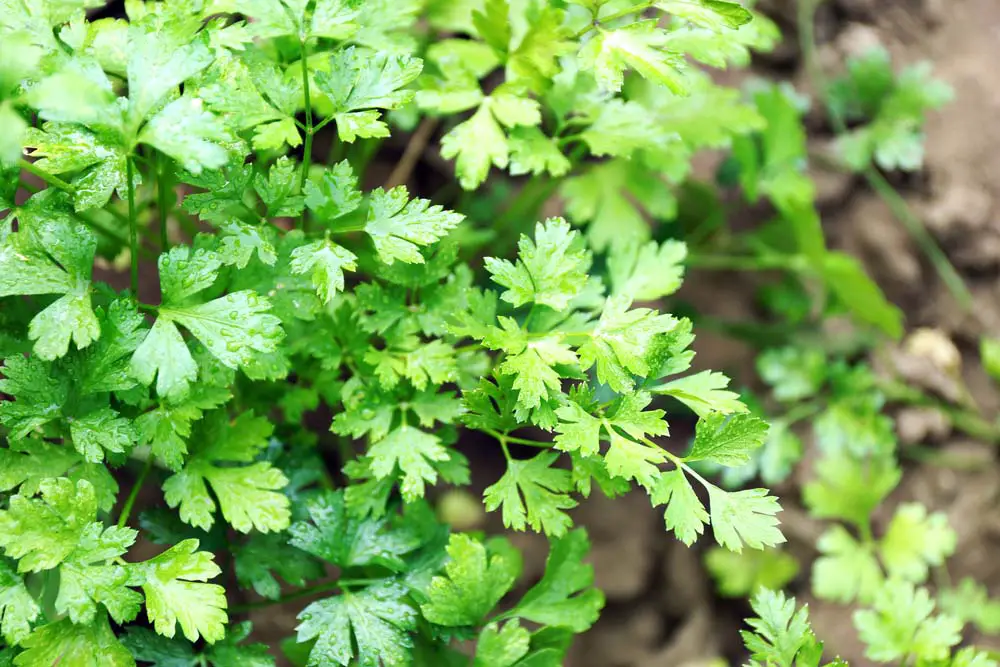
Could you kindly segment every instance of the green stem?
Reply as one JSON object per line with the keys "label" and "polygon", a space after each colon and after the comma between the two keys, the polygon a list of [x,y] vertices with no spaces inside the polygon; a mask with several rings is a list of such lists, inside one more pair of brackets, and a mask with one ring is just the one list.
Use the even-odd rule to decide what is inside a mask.
{"label": "green stem", "polygon": [[593,29],[597,28],[601,24],[607,23],[631,14],[644,11],[653,6],[654,2],[650,0],[639,5],[627,8],[611,14],[598,20],[595,18],[592,23],[583,28],[570,38],[577,41]]}
{"label": "green stem", "polygon": [[130,156],[126,161],[127,173],[128,206],[129,214],[129,239],[131,272],[130,270],[131,282],[131,289],[134,297],[138,299],[139,276],[138,271],[138,246],[137,227],[135,202],[134,166]]}
{"label": "green stem", "polygon": [[168,203],[170,189],[169,176],[162,155],[156,154],[155,158],[155,162],[157,169],[157,210],[159,221],[160,243],[160,252],[163,253],[167,252],[169,248],[168,229]]}
{"label": "green stem", "polygon": [[254,610],[287,603],[314,595],[319,593],[337,589],[371,585],[383,580],[375,578],[371,579],[342,579],[324,582],[304,588],[273,600],[267,599],[241,604],[228,606],[228,611],[232,614],[239,614]]}
{"label": "green stem", "polygon": [[48,184],[69,193],[74,193],[76,189],[73,185],[39,168],[33,163],[21,157],[18,162],[18,166],[23,170],[37,177]]}
{"label": "green stem", "polygon": [[870,187],[879,195],[897,218],[905,227],[917,245],[928,258],[947,288],[959,304],[968,311],[973,308],[973,297],[966,284],[946,255],[917,216],[913,212],[904,199],[876,168],[869,166],[864,170],[863,174]]}
{"label": "green stem", "polygon": [[117,526],[121,527],[126,526],[139,493],[149,474],[152,469],[155,458],[151,453],[146,460],[128,496],[119,516]]}
{"label": "green stem", "polygon": [[551,448],[553,443],[533,440],[511,436],[492,429],[486,429],[482,431],[495,439],[501,442],[505,449],[507,443],[517,444],[541,448]]}
{"label": "green stem", "polygon": [[744,271],[786,270],[794,272],[802,272],[807,271],[809,267],[804,257],[800,255],[750,256],[734,256],[689,254],[685,261],[687,265],[693,268],[715,270],[739,270]]}
{"label": "green stem", "polygon": [[[920,249],[928,258],[944,284],[959,304],[966,310],[971,310],[973,305],[971,292],[946,255],[904,199],[873,165],[868,164],[861,172],[867,183],[886,204],[906,229]],[[849,129],[840,109],[830,102],[826,78],[818,59],[815,32],[815,13],[824,0],[798,0],[797,21],[801,48],[807,74],[827,110],[835,133],[839,136],[847,134]]]}
{"label": "green stem", "polygon": [[[301,64],[303,83],[305,123],[305,139],[304,143],[302,169],[300,177],[300,191],[303,190],[307,179],[311,164],[312,156],[313,140],[315,132],[314,127],[310,91],[308,64],[308,52],[307,39],[302,39],[300,43],[301,51]],[[306,214],[304,208],[300,221],[300,228],[306,230]]]}

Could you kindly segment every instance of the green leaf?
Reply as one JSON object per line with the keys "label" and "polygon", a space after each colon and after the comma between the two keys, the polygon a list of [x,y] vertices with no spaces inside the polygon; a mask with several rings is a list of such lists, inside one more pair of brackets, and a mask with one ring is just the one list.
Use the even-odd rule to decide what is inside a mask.
{"label": "green leaf", "polygon": [[36,620],[41,613],[41,609],[26,587],[21,576],[14,571],[5,561],[0,561],[0,616],[2,620],[0,627],[4,640],[10,645],[19,645],[31,632],[32,622]]}
{"label": "green leaf", "polygon": [[351,143],[358,138],[373,138],[390,136],[388,128],[379,118],[379,112],[375,109],[397,109],[412,99],[414,92],[402,89],[419,75],[422,68],[422,61],[417,58],[378,52],[373,55],[353,46],[335,53],[331,58],[329,72],[317,71],[315,75],[317,86],[329,99],[333,107],[333,116],[340,140]]}
{"label": "green leaf", "polygon": [[355,664],[371,667],[382,665],[386,667],[400,667],[409,664],[414,643],[410,634],[416,627],[419,615],[407,598],[407,590],[401,584],[389,580],[349,594],[336,596],[311,603],[297,616],[300,621],[297,638],[300,643],[316,640],[310,651],[307,666],[338,665],[344,667]]}
{"label": "green leaf", "polygon": [[386,519],[375,519],[363,518],[348,512],[343,491],[325,493],[308,502],[307,509],[311,522],[299,521],[292,525],[289,531],[291,545],[343,568],[377,565],[399,572],[407,569],[403,557],[420,546],[420,539],[411,531],[393,529]]}
{"label": "green leaf", "polygon": [[684,274],[684,261],[687,255],[687,246],[679,241],[668,240],[659,245],[654,242],[643,244],[634,239],[625,242],[613,244],[608,259],[608,269],[611,282],[613,295],[623,295],[634,301],[651,301],[674,293],[681,285]]}
{"label": "green leaf", "polygon": [[[136,126],[144,119],[172,92],[182,83],[200,72],[211,64],[213,57],[204,40],[200,39],[188,44],[175,44],[167,32],[149,32],[131,29],[128,40],[127,63],[129,100],[129,114],[132,125]],[[183,109],[183,104],[176,109]]]}
{"label": "green leaf", "polygon": [[174,637],[178,622],[185,637],[193,643],[201,637],[211,644],[223,638],[228,617],[226,611],[225,589],[218,585],[202,583],[221,574],[221,569],[214,563],[212,555],[206,552],[197,551],[199,543],[195,538],[182,541],[154,558],[134,566],[143,578],[142,588],[146,596],[146,609],[149,620],[154,626],[156,632],[167,637]]}
{"label": "green leaf", "polygon": [[410,200],[406,186],[397,186],[388,191],[378,188],[371,192],[368,214],[365,230],[371,238],[381,260],[390,266],[397,260],[407,263],[423,264],[425,260],[420,253],[420,247],[431,245],[445,236],[464,219],[464,215],[444,210],[440,205],[432,205],[429,200],[419,198]]}
{"label": "green leaf", "polygon": [[447,159],[456,158],[456,170],[462,189],[473,190],[485,181],[491,166],[503,169],[509,165],[511,149],[504,129],[538,126],[541,121],[540,107],[535,100],[508,92],[496,91],[491,96],[480,99],[477,111],[467,120],[457,125],[441,139],[441,156]]}
{"label": "green leaf", "polygon": [[720,593],[727,597],[746,597],[761,589],[779,590],[786,586],[799,572],[799,564],[795,557],[785,552],[774,549],[747,552],[738,554],[720,547],[712,547],[705,559],[706,566],[716,581]]}
{"label": "green leaf", "polygon": [[84,534],[79,545],[59,568],[60,582],[58,595],[55,601],[56,610],[60,613],[67,614],[74,623],[90,623],[96,618],[99,604],[104,606],[112,618],[119,624],[133,620],[138,615],[143,600],[142,595],[125,587],[130,581],[128,572],[123,565],[108,559],[119,559],[136,540],[137,532],[128,528],[111,526],[102,531],[94,524]]}
{"label": "green leaf", "polygon": [[586,250],[579,235],[562,218],[552,218],[536,225],[534,242],[524,234],[519,239],[519,256],[516,264],[492,257],[486,257],[485,264],[495,282],[507,288],[501,295],[502,299],[518,307],[528,303],[536,303],[560,311],[566,308],[571,300],[579,294],[585,286],[590,265],[590,255]]}
{"label": "green leaf", "polygon": [[660,474],[655,488],[651,491],[651,498],[654,506],[667,505],[664,518],[667,530],[673,531],[677,538],[690,547],[704,531],[704,527],[709,523],[709,515],[701,501],[699,500],[681,467]]}
{"label": "green leaf", "polygon": [[131,358],[130,373],[145,386],[151,384],[155,377],[157,395],[172,401],[182,400],[187,394],[191,383],[197,379],[198,368],[177,326],[170,319],[158,318]]}
{"label": "green leaf", "polygon": [[28,330],[28,338],[35,341],[34,351],[40,358],[50,360],[66,356],[71,338],[81,350],[94,342],[100,336],[100,325],[91,305],[91,271],[98,240],[84,225],[74,224],[67,214],[50,210],[45,207],[20,216],[19,232],[7,235],[0,243],[0,296],[58,294],[63,296],[34,316]]}
{"label": "green leaf", "polygon": [[0,102],[0,124],[6,129],[0,137],[0,164],[7,166],[16,165],[17,161],[23,154],[22,148],[29,125],[14,109],[12,101],[6,100]]}
{"label": "green leaf", "polygon": [[856,461],[846,456],[823,457],[815,468],[818,476],[816,480],[807,483],[803,489],[803,499],[810,512],[819,518],[834,518],[850,521],[859,526],[866,525],[872,512],[898,484],[902,473],[894,462],[876,458],[869,461]]}
{"label": "green leaf", "polygon": [[427,590],[428,602],[421,606],[424,617],[432,623],[447,626],[474,626],[479,624],[495,607],[514,584],[517,571],[516,565],[507,560],[503,554],[488,555],[485,546],[480,542],[464,534],[452,534],[446,547],[449,559],[445,566],[445,576],[434,576]]}
{"label": "green leaf", "polygon": [[426,483],[435,484],[439,475],[432,464],[445,461],[449,458],[447,450],[442,446],[438,437],[430,433],[403,424],[373,444],[367,453],[371,460],[369,467],[376,479],[383,479],[395,474],[397,466],[402,476],[400,491],[408,503],[424,496]]}
{"label": "green leaf", "polygon": [[22,493],[11,497],[8,508],[0,512],[0,546],[7,556],[18,560],[18,572],[37,572],[55,568],[71,555],[84,538],[96,528],[97,499],[93,485],[83,479],[75,483],[66,477],[43,480],[38,486],[40,497],[36,499]]}
{"label": "green leaf", "polygon": [[[748,408],[740,401],[739,394],[726,390],[730,381],[725,375],[711,371],[703,371],[696,374],[673,380],[665,384],[656,386],[651,389],[652,393],[672,396],[686,405],[704,421],[710,418],[720,421],[717,416],[746,412]],[[730,422],[744,423],[747,421],[733,416]]]}
{"label": "green leaf", "polygon": [[[264,532],[285,530],[290,522],[290,501],[280,490],[288,484],[288,478],[268,461],[252,462],[267,445],[273,427],[264,417],[255,417],[252,411],[245,412],[232,421],[227,420],[225,413],[220,411],[211,414],[201,422],[197,440],[198,448],[179,472],[166,479],[163,484],[164,495],[169,507],[179,507],[181,520],[207,531],[213,526],[216,503],[209,494],[208,487],[212,489],[225,520],[236,530],[245,533],[255,530]],[[233,466],[234,463],[251,463],[245,466]]]}
{"label": "green leaf", "polygon": [[305,205],[324,221],[332,221],[357,209],[361,204],[363,197],[358,187],[357,178],[348,161],[344,160],[323,171],[319,181],[307,180],[304,186]]}
{"label": "green leaf", "polygon": [[727,466],[736,466],[748,463],[752,452],[762,446],[767,437],[769,428],[766,422],[756,417],[744,413],[728,416],[719,412],[711,412],[699,420],[696,426],[696,435],[691,449],[684,460],[688,462],[707,460]]}
{"label": "green leaf", "polygon": [[487,625],[480,634],[477,644],[475,660],[472,667],[511,667],[516,664],[529,652],[531,635],[526,629],[521,627],[517,620],[512,620],[499,627],[495,624]]}
{"label": "green leaf", "polygon": [[890,581],[876,593],[872,609],[861,610],[854,613],[854,623],[860,638],[867,646],[865,656],[880,663],[901,660],[908,654],[927,661],[944,660],[950,656],[950,649],[961,641],[961,622],[947,616],[932,616],[935,604],[926,589],[914,587],[911,583],[900,581]]}
{"label": "green leaf", "polygon": [[776,498],[767,495],[766,489],[752,489],[735,492],[727,492],[713,486],[708,486],[711,521],[716,540],[720,545],[739,553],[744,545],[757,549],[775,546],[786,541],[777,526],[779,522],[775,515],[782,510]]}
{"label": "green leaf", "polygon": [[612,30],[600,30],[581,50],[579,56],[583,68],[593,71],[601,87],[613,92],[621,91],[625,71],[630,68],[651,81],[664,86],[675,94],[686,94],[687,86],[682,70],[685,66],[682,55],[664,50],[669,41],[669,33],[657,27],[655,19],[635,22],[623,28]]}
{"label": "green leaf", "polygon": [[155,667],[193,667],[197,665],[203,665],[215,667],[274,667],[275,661],[264,644],[241,644],[251,632],[251,625],[248,621],[231,626],[225,638],[208,647],[201,653],[196,655],[190,643],[180,640],[163,637],[145,628],[130,626],[121,640],[122,644],[128,648],[136,660],[151,664]]}
{"label": "green leaf", "polygon": [[245,588],[252,588],[257,594],[269,599],[276,600],[281,596],[281,587],[275,575],[279,576],[291,585],[303,588],[309,580],[317,579],[322,576],[323,570],[318,561],[299,549],[288,544],[288,538],[282,534],[268,533],[270,534],[253,534],[247,542],[235,548],[234,569],[241,586]]}
{"label": "green leaf", "polygon": [[809,625],[807,608],[803,607],[796,612],[795,598],[786,598],[785,593],[761,589],[751,600],[752,609],[757,616],[746,621],[753,631],[740,631],[753,660],[758,661],[760,665],[774,665],[778,667],[791,667],[801,664],[795,661],[801,651],[808,649],[815,639]]}
{"label": "green leaf", "polygon": [[214,115],[204,110],[201,99],[185,96],[171,102],[156,114],[144,127],[138,140],[150,145],[175,159],[188,172],[197,175],[204,169],[217,169],[226,164],[229,158],[226,150],[221,144],[230,140],[224,124]]}
{"label": "green leaf", "polygon": [[678,17],[701,26],[718,30],[724,28],[737,29],[753,20],[753,14],[738,3],[721,0],[658,0],[655,6]]}
{"label": "green leaf", "polygon": [[984,368],[991,377],[996,381],[1000,381],[1000,339],[990,338],[983,337],[980,341],[980,356]]}
{"label": "green leaf", "polygon": [[568,494],[573,489],[569,471],[551,467],[559,455],[555,452],[543,452],[530,459],[510,460],[506,471],[499,481],[485,489],[484,496],[487,512],[501,508],[504,525],[515,530],[523,530],[528,526],[537,531],[542,531],[551,536],[564,535],[573,522],[564,510],[573,508],[578,504]]}
{"label": "green leaf", "polygon": [[607,299],[599,321],[587,340],[579,349],[581,369],[585,370],[595,365],[598,380],[618,392],[631,391],[634,386],[633,374],[645,378],[650,371],[646,358],[655,336],[673,331],[678,322],[673,316],[659,314],[654,310],[643,308],[629,309],[631,301],[627,296],[619,295]]}
{"label": "green leaf", "polygon": [[956,533],[949,525],[945,514],[938,512],[929,515],[924,505],[917,503],[907,503],[900,506],[893,517],[885,534],[879,545],[879,553],[890,577],[901,578],[918,584],[926,581],[931,566],[941,566],[955,551],[957,539]]}
{"label": "green leaf", "polygon": [[353,271],[357,268],[355,255],[351,252],[327,239],[296,248],[291,255],[291,271],[296,274],[309,274],[318,296],[327,304],[337,293],[344,291],[344,270]]}
{"label": "green leaf", "polygon": [[138,435],[134,426],[128,419],[121,417],[113,409],[103,408],[74,420],[70,427],[70,431],[74,447],[86,460],[92,463],[100,463],[105,457],[104,452],[124,453],[133,446],[137,439]]}
{"label": "green leaf", "polygon": [[537,177],[547,173],[556,178],[566,175],[571,167],[571,163],[564,155],[555,140],[546,136],[539,128],[533,127],[518,126],[509,131],[508,146],[510,154],[509,169],[511,176],[530,174]]}
{"label": "green leaf", "polygon": [[884,576],[871,546],[857,542],[843,526],[835,525],[822,534],[817,543],[817,547],[822,555],[814,562],[812,574],[812,591],[818,598],[847,604],[859,599],[862,603],[869,603],[884,581]]}
{"label": "green leaf", "polygon": [[56,664],[62,667],[134,667],[135,661],[127,649],[121,645],[108,623],[106,616],[102,615],[89,624],[77,625],[67,618],[38,627],[20,644],[24,650],[14,660],[15,667],[51,667]]}
{"label": "green leaf", "polygon": [[590,547],[586,532],[580,528],[552,542],[543,577],[539,582],[528,591],[512,611],[519,617],[533,622],[571,630],[576,633],[587,631],[596,620],[604,603],[604,595],[597,589],[593,588],[593,567],[582,562]]}
{"label": "green leaf", "polygon": [[876,327],[894,339],[898,339],[903,334],[903,315],[899,309],[887,301],[881,290],[867,275],[857,260],[845,254],[829,252],[824,257],[822,269],[823,278],[828,287],[857,319]]}
{"label": "green leaf", "polygon": [[249,263],[254,251],[262,263],[272,266],[278,261],[276,251],[272,241],[272,236],[264,227],[254,227],[238,221],[232,221],[221,226],[222,235],[218,252],[223,264],[232,265],[239,269],[244,269]]}

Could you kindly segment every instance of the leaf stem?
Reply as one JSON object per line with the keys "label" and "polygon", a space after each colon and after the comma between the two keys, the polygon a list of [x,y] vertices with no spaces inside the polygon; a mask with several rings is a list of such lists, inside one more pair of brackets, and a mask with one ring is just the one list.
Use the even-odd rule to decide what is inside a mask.
{"label": "leaf stem", "polygon": [[50,185],[69,193],[75,193],[76,187],[60,178],[45,171],[38,167],[33,163],[21,157],[18,162],[19,168],[35,176]]}
{"label": "leaf stem", "polygon": [[[315,132],[313,121],[313,116],[310,91],[308,64],[308,38],[300,39],[301,55],[301,65],[303,82],[305,125],[305,138],[303,152],[302,170],[300,176],[300,192],[304,189],[310,168],[312,158],[313,140]],[[300,228],[306,230],[306,213],[304,208],[300,220]]]}
{"label": "leaf stem", "polygon": [[232,614],[241,614],[252,610],[264,608],[271,606],[284,604],[320,593],[341,588],[346,588],[371,585],[382,581],[382,579],[372,578],[370,579],[341,579],[323,582],[293,592],[275,599],[266,599],[235,605],[228,606],[228,611]]}
{"label": "leaf stem", "polygon": [[[903,198],[878,170],[870,162],[860,173],[872,189],[886,204],[906,229],[920,249],[930,261],[943,283],[962,308],[968,311],[972,309],[973,299],[967,286],[944,252]],[[800,44],[807,74],[816,89],[816,93],[825,106],[835,133],[839,136],[847,134],[849,130],[840,109],[832,104],[827,94],[828,86],[822,67],[818,59],[815,32],[815,13],[824,0],[799,0],[797,7],[797,20]]]}
{"label": "leaf stem", "polygon": [[511,436],[492,429],[485,429],[482,431],[500,442],[505,448],[507,443],[517,444],[541,448],[551,448],[552,442],[545,442]]}
{"label": "leaf stem", "polygon": [[156,167],[157,177],[157,210],[159,221],[160,245],[160,252],[163,253],[167,252],[169,248],[168,229],[168,207],[167,203],[169,196],[169,178],[163,156],[159,154],[154,154],[154,163]]}
{"label": "leaf stem", "polygon": [[117,522],[117,527],[122,527],[126,525],[130,517],[134,505],[140,491],[153,467],[155,458],[151,453],[145,461],[142,469],[135,481],[122,509]]}
{"label": "leaf stem", "polygon": [[810,269],[803,255],[774,255],[752,256],[704,255],[692,253],[686,258],[685,263],[692,268],[712,270],[734,270],[749,271],[786,270],[794,272],[804,272]]}
{"label": "leaf stem", "polygon": [[137,227],[135,203],[134,166],[131,156],[126,159],[129,223],[130,269],[130,283],[133,296],[138,299],[139,276],[138,271],[138,260],[139,256],[138,249]]}
{"label": "leaf stem", "polygon": [[618,11],[600,19],[595,17],[591,23],[573,35],[571,39],[576,40],[581,38],[593,29],[604,23],[607,23],[631,14],[647,10],[655,4],[652,0],[649,0],[638,5]]}

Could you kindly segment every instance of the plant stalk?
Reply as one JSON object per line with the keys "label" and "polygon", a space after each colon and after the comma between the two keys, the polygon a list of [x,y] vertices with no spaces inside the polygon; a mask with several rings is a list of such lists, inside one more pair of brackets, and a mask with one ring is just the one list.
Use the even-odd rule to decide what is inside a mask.
{"label": "plant stalk", "polygon": [[[308,39],[304,38],[300,41],[301,53],[301,64],[303,83],[305,126],[305,136],[303,152],[302,170],[300,176],[300,191],[303,190],[309,173],[312,157],[313,141],[315,133],[310,91],[308,64]],[[304,208],[298,225],[301,229],[306,230],[306,213]]]}
{"label": "plant stalk", "polygon": [[126,526],[139,493],[153,467],[155,458],[151,453],[145,461],[143,467],[132,488],[121,511],[117,524],[118,527]]}
{"label": "plant stalk", "polygon": [[128,197],[129,225],[130,265],[130,282],[133,295],[138,300],[139,277],[138,268],[138,261],[139,257],[135,200],[134,167],[132,158],[128,156],[126,160]]}
{"label": "plant stalk", "polygon": [[159,221],[160,245],[160,252],[163,253],[167,252],[169,248],[168,229],[168,205],[170,182],[163,156],[157,153],[154,158],[157,169],[157,210]]}

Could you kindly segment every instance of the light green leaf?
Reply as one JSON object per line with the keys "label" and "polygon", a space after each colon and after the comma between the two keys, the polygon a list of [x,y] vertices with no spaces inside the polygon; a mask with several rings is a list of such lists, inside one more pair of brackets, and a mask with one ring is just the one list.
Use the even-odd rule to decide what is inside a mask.
{"label": "light green leaf", "polygon": [[157,394],[171,401],[177,401],[187,395],[191,383],[197,379],[198,368],[187,346],[175,324],[166,318],[158,318],[131,358],[130,373],[145,385],[151,384],[155,377]]}
{"label": "light green leaf", "polygon": [[577,634],[588,630],[597,619],[604,602],[604,596],[598,589],[592,588],[594,579],[592,566],[582,561],[591,547],[586,532],[582,529],[577,529],[552,542],[543,577],[539,582],[528,591],[514,609],[514,614],[529,621],[555,627],[566,628]]}
{"label": "light green leaf", "polygon": [[463,215],[449,211],[438,205],[432,205],[429,200],[419,198],[410,200],[406,186],[397,186],[388,191],[378,188],[371,192],[368,215],[365,230],[369,234],[382,261],[391,265],[397,260],[407,263],[425,263],[420,251],[421,247],[431,245],[445,236],[464,219]]}
{"label": "light green leaf", "polygon": [[41,608],[27,589],[21,576],[16,573],[6,562],[0,562],[0,616],[2,620],[0,627],[4,640],[10,645],[20,644],[30,634],[32,622],[36,620],[41,612]]}
{"label": "light green leaf", "polygon": [[579,56],[582,67],[593,72],[602,87],[612,92],[621,91],[626,69],[631,68],[644,77],[664,86],[676,94],[686,94],[687,86],[682,70],[685,66],[682,55],[664,50],[669,41],[669,33],[657,27],[655,19],[636,22],[622,28],[613,30],[602,30],[582,47]]}
{"label": "light green leaf", "polygon": [[949,525],[945,514],[938,512],[929,515],[924,505],[917,503],[905,503],[898,508],[889,525],[888,530],[879,544],[879,553],[890,577],[897,577],[920,584],[926,581],[931,566],[941,566],[955,551],[957,539],[955,532]]}
{"label": "light green leaf", "polygon": [[472,667],[511,667],[529,652],[531,635],[527,629],[521,627],[517,620],[512,620],[499,627],[495,624],[487,625],[480,634],[477,644],[475,660]]}
{"label": "light green leaf", "polygon": [[83,625],[74,624],[69,617],[38,627],[20,645],[25,650],[15,658],[13,664],[17,667],[51,667],[55,665],[62,667],[135,667],[135,661],[130,652],[121,644],[109,625],[106,616],[102,615],[91,623]]}
{"label": "light green leaf", "polygon": [[433,464],[449,460],[448,450],[442,446],[438,437],[430,433],[408,426],[404,423],[385,437],[372,445],[368,451],[368,455],[371,459],[370,468],[376,479],[383,479],[395,474],[397,466],[402,476],[400,490],[406,502],[412,502],[424,496],[426,483],[433,484],[437,482],[438,474]]}
{"label": "light green leaf", "polygon": [[674,293],[681,285],[684,274],[684,261],[687,255],[687,247],[683,242],[671,240],[666,241],[659,245],[655,242],[643,244],[633,238],[625,242],[613,244],[608,259],[608,270],[614,295],[624,295],[635,301],[651,301]]}
{"label": "light green leaf", "polygon": [[484,490],[484,499],[487,511],[494,511],[501,507],[504,526],[523,532],[528,525],[535,531],[542,531],[551,536],[563,535],[573,523],[564,510],[573,508],[578,504],[568,494],[573,489],[569,471],[551,467],[558,457],[558,452],[543,452],[530,459],[510,460],[506,471],[499,481]]}
{"label": "light green leaf", "polygon": [[709,515],[704,506],[698,498],[681,468],[675,468],[660,475],[651,496],[654,506],[666,504],[665,519],[666,529],[674,532],[677,538],[690,547],[704,531],[704,527],[709,523]]}
{"label": "light green leaf", "polygon": [[629,309],[631,301],[626,295],[617,295],[608,299],[596,327],[579,350],[581,368],[585,370],[595,365],[598,379],[620,393],[630,391],[634,385],[633,374],[644,378],[650,371],[646,358],[655,336],[673,331],[678,322],[674,317],[646,308]]}
{"label": "light green leaf", "polygon": [[380,113],[376,109],[397,109],[412,99],[414,92],[402,89],[419,75],[422,68],[422,61],[417,58],[380,52],[374,54],[354,47],[349,47],[335,53],[331,59],[329,72],[319,71],[315,73],[317,86],[330,100],[334,109],[333,114],[340,139],[346,142],[353,142],[357,137],[366,138],[385,137],[389,135],[388,127],[379,119]]}
{"label": "light green leaf", "polygon": [[204,110],[200,99],[184,96],[170,103],[156,114],[145,126],[139,136],[139,140],[152,146],[175,159],[185,169],[195,175],[200,174],[203,169],[217,169],[225,165],[229,159],[226,149],[219,144],[229,140],[229,135],[223,123],[216,116]]}
{"label": "light green leaf", "polygon": [[344,291],[344,270],[353,271],[357,268],[355,255],[351,252],[327,239],[296,248],[291,255],[291,272],[297,274],[309,274],[319,297],[327,304],[340,291]]}
{"label": "light green leaf", "polygon": [[316,640],[309,652],[308,667],[323,667],[330,665],[345,667],[352,664],[393,667],[401,667],[410,663],[413,645],[410,633],[415,630],[419,615],[408,598],[406,589],[401,584],[387,580],[348,595],[338,595],[311,603],[298,616],[297,638],[300,643]]}
{"label": "light green leaf", "polygon": [[262,532],[279,531],[288,527],[290,520],[290,501],[280,490],[289,483],[283,472],[264,460],[247,466],[234,466],[233,463],[251,463],[267,444],[273,428],[265,419],[246,411],[230,423],[222,412],[216,412],[203,420],[197,440],[199,448],[178,473],[164,481],[163,490],[168,506],[180,508],[180,517],[185,522],[205,530],[210,529],[214,523],[215,502],[209,494],[206,484],[211,487],[225,520],[236,530],[245,533],[255,530]]}
{"label": "light green leaf", "polygon": [[447,626],[474,626],[479,624],[494,608],[515,583],[517,564],[511,562],[501,553],[489,554],[482,543],[466,535],[452,534],[447,547],[449,559],[444,568],[444,575],[433,577],[427,591],[428,602],[421,606],[424,617],[432,623]]}
{"label": "light green leaf", "polygon": [[707,460],[726,466],[736,466],[748,463],[752,452],[762,446],[767,437],[769,426],[763,420],[745,413],[728,416],[722,413],[711,412],[699,420],[696,426],[696,433],[692,448],[684,460],[688,462]]}
{"label": "light green leaf", "polygon": [[70,433],[74,448],[90,463],[101,463],[105,457],[105,451],[121,454],[131,449],[138,437],[135,427],[128,419],[122,417],[115,411],[109,408],[102,408],[72,421],[70,425]]}
{"label": "light green leaf", "polygon": [[871,546],[857,542],[843,526],[835,525],[821,535],[817,543],[817,547],[822,555],[814,563],[812,573],[812,589],[814,594],[822,599],[848,604],[858,600],[863,603],[869,603],[884,581],[884,576]]}
{"label": "light green leaf", "polygon": [[571,229],[568,223],[560,218],[551,218],[536,225],[534,241],[524,234],[520,238],[517,264],[502,259],[487,257],[484,264],[495,282],[507,288],[501,295],[502,299],[518,307],[528,303],[543,305],[558,311],[565,310],[570,301],[582,291],[586,283],[591,260],[590,254],[586,249],[579,234]]}
{"label": "light green leaf", "polygon": [[651,389],[652,393],[672,396],[686,405],[703,420],[714,414],[728,415],[734,413],[743,413],[747,411],[746,406],[740,401],[739,394],[726,390],[730,381],[725,375],[712,371],[703,371],[696,374],[677,379]]}
{"label": "light green leaf", "polygon": [[711,521],[716,540],[720,545],[739,553],[745,545],[755,549],[774,546],[786,541],[777,526],[779,522],[775,515],[782,510],[776,498],[767,495],[766,489],[752,489],[735,492],[727,492],[712,485],[708,486]]}
{"label": "light green leaf", "polygon": [[197,550],[200,543],[195,539],[186,539],[154,558],[134,566],[143,577],[142,588],[146,596],[146,609],[149,620],[154,626],[156,632],[167,637],[174,637],[178,622],[185,637],[193,643],[201,637],[210,644],[223,638],[227,622],[225,589],[221,586],[204,582],[221,574],[221,570],[214,562],[211,553]]}

